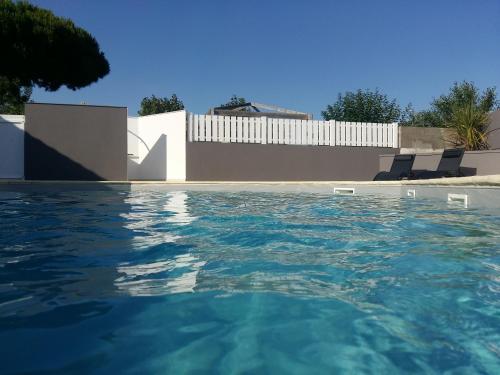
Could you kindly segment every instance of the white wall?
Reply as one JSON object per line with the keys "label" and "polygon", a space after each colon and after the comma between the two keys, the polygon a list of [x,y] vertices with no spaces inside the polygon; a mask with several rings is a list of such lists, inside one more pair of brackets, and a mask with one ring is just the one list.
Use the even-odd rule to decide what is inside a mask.
{"label": "white wall", "polygon": [[129,155],[129,163],[128,176],[129,180],[156,180],[185,181],[186,177],[186,110],[139,117],[129,117],[128,122],[128,153],[133,155]]}
{"label": "white wall", "polygon": [[0,115],[0,178],[19,179],[24,178],[24,116],[20,115]]}
{"label": "white wall", "polygon": [[138,134],[138,118],[136,117],[128,117],[127,128],[128,132],[127,137],[127,149],[128,155],[138,156],[138,147],[139,141],[137,136]]}

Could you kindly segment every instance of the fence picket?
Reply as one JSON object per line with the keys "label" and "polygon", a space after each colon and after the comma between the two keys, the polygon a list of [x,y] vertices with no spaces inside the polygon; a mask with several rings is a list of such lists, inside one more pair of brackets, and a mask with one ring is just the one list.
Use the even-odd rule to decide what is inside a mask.
{"label": "fence picket", "polygon": [[350,123],[351,127],[351,145],[353,146],[357,146],[357,140],[356,142],[357,134],[357,124],[354,122],[352,122]]}
{"label": "fence picket", "polygon": [[317,126],[317,122],[314,120],[312,120],[310,124],[310,128],[312,136],[311,137],[311,143],[310,141],[309,145],[317,145],[317,139],[318,135]]}
{"label": "fence picket", "polygon": [[237,136],[236,128],[237,124],[236,117],[234,116],[230,116],[230,142],[237,142],[237,139],[236,134]]}
{"label": "fence picket", "polygon": [[283,144],[290,144],[290,120],[286,119],[283,119],[284,135],[283,140]]}
{"label": "fence picket", "polygon": [[283,144],[284,142],[284,126],[283,119],[279,119],[277,120],[278,124],[278,142],[279,144]]}
{"label": "fence picket", "polygon": [[318,145],[324,145],[325,128],[324,123],[323,121],[318,121]]}
{"label": "fence picket", "polygon": [[229,141],[230,143],[230,117],[228,116],[224,116],[224,142],[228,143]]}
{"label": "fence picket", "polygon": [[268,143],[277,144],[278,142],[278,128],[277,119],[272,118],[269,122],[270,124],[270,128],[268,128],[268,135],[269,135],[268,139]]}
{"label": "fence picket", "polygon": [[294,128],[293,130],[295,134],[295,143],[296,145],[300,145],[300,120],[295,120],[294,123]]}
{"label": "fence picket", "polygon": [[[342,126],[343,124],[344,136],[343,134],[344,139],[344,143],[341,145],[346,146],[350,146],[347,142],[347,131],[350,129],[347,126],[347,122],[345,121],[343,121]],[[348,138],[351,139],[351,137]]]}
{"label": "fence picket", "polygon": [[195,115],[194,117],[193,132],[193,140],[195,141],[199,141],[199,115]]}
{"label": "fence picket", "polygon": [[366,145],[369,146],[373,146],[372,135],[372,123],[366,123]]}
{"label": "fence picket", "polygon": [[215,116],[210,116],[211,118],[211,142],[216,142],[218,141],[217,132],[217,116],[213,115]]}
{"label": "fence picket", "polygon": [[261,120],[260,118],[256,118],[254,119],[255,133],[255,137],[254,142],[257,143],[261,143]]}
{"label": "fence picket", "polygon": [[267,118],[265,117],[261,117],[261,134],[260,132],[261,142],[262,144],[266,144],[267,142]]}
{"label": "fence picket", "polygon": [[248,120],[248,132],[249,130],[248,138],[248,142],[250,143],[254,143],[255,141],[255,118],[251,117]]}
{"label": "fence picket", "polygon": [[217,116],[217,141],[220,142],[224,142],[224,117],[222,116]]}
{"label": "fence picket", "polygon": [[386,147],[387,145],[387,130],[385,126],[385,124],[381,124],[382,134],[382,147]]}
{"label": "fence picket", "polygon": [[294,119],[290,119],[289,122],[289,144],[294,145],[295,143],[296,138],[295,127],[295,121]]}
{"label": "fence picket", "polygon": [[206,115],[205,118],[205,139],[207,142],[211,142],[212,140],[212,116],[208,115]]}
{"label": "fence picket", "polygon": [[334,122],[332,121],[328,121],[326,126],[328,127],[328,140],[325,140],[325,145],[332,146],[334,145],[335,139],[335,131]]}
{"label": "fence picket", "polygon": [[399,132],[398,123],[393,123],[393,142],[392,147],[395,148],[399,148]]}
{"label": "fence picket", "polygon": [[362,123],[361,130],[361,146],[367,146],[367,140],[366,142],[367,136],[367,123]]}
{"label": "fence picket", "polygon": [[345,145],[347,146],[351,146],[351,133],[352,127],[350,122],[344,122],[345,126],[345,133],[346,131],[345,138]]}
{"label": "fence picket", "polygon": [[203,115],[201,115],[199,121],[199,133],[200,141],[205,141],[205,116]]}
{"label": "fence picket", "polygon": [[236,142],[241,143],[242,141],[242,129],[243,125],[242,121],[242,117],[236,117],[236,131],[235,135],[236,139]]}
{"label": "fence picket", "polygon": [[357,130],[357,125],[355,122],[351,122],[351,145],[353,146],[357,146]]}
{"label": "fence picket", "polygon": [[247,117],[243,117],[243,129],[242,140],[244,143],[248,143],[249,141],[249,118]]}

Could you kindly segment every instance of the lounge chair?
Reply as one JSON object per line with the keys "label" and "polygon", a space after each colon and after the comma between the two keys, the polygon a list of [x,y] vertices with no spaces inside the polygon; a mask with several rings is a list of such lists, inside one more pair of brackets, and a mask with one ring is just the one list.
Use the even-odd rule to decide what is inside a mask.
{"label": "lounge chair", "polygon": [[460,166],[464,153],[464,149],[448,149],[443,152],[440,162],[436,171],[423,170],[419,171],[412,171],[412,179],[431,179],[449,177],[458,177],[462,175],[460,170]]}
{"label": "lounge chair", "polygon": [[415,154],[398,154],[400,155],[395,155],[389,172],[380,172],[374,177],[374,181],[380,181],[399,180],[410,177],[411,169],[413,165],[415,158]]}

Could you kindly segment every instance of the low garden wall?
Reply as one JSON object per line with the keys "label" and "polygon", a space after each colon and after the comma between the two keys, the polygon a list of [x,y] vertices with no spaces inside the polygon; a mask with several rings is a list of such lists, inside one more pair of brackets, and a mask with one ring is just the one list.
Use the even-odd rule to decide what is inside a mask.
{"label": "low garden wall", "polygon": [[391,148],[359,147],[336,146],[338,147],[322,146],[256,144],[205,142],[187,142],[186,163],[186,180],[191,181],[315,181],[348,180],[358,181],[371,180],[379,170],[379,155],[394,153],[399,150]]}
{"label": "low garden wall", "polygon": [[492,149],[499,150],[500,148],[500,110],[498,110],[491,113],[490,114],[490,124],[488,130],[488,142],[491,150]]}
{"label": "low garden wall", "polygon": [[428,127],[417,127],[399,126],[399,145],[403,153],[427,152],[431,152],[435,150],[441,150],[447,148],[452,148],[453,146],[450,140],[453,139],[455,132],[453,129]]}

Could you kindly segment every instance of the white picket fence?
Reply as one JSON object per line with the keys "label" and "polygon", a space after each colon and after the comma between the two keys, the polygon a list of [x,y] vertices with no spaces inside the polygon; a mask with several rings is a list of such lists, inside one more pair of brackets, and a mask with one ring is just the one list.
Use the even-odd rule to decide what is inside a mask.
{"label": "white picket fence", "polygon": [[266,144],[311,145],[340,146],[382,147],[399,148],[398,123],[370,123],[289,119],[258,117],[246,117],[207,115],[188,113],[188,141],[193,142],[255,143]]}

